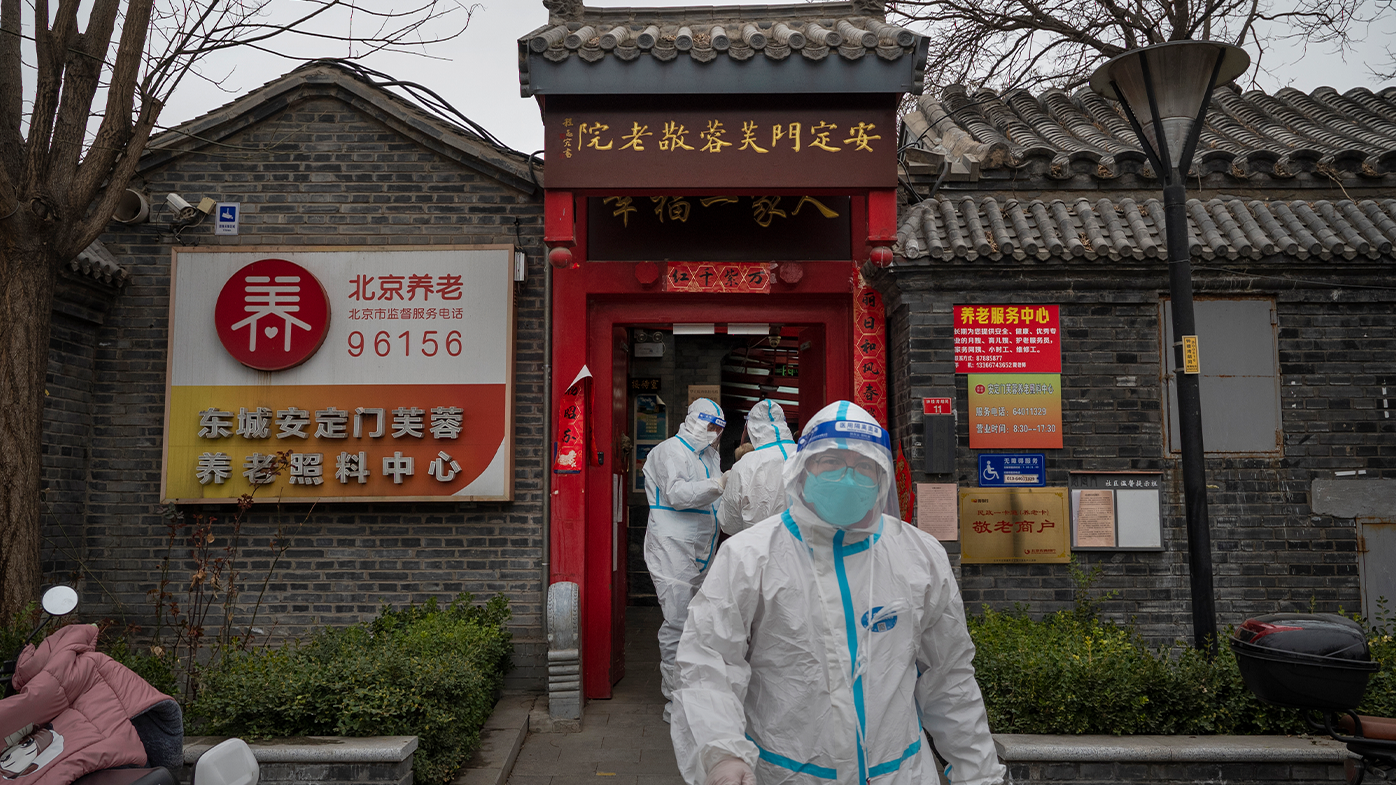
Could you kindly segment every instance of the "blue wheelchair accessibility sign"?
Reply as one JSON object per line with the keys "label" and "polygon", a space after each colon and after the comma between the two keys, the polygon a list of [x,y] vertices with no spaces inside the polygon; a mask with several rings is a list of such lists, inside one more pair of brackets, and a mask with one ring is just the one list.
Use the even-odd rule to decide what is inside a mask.
{"label": "blue wheelchair accessibility sign", "polygon": [[1045,454],[979,454],[979,487],[1041,487],[1046,485],[1045,466]]}

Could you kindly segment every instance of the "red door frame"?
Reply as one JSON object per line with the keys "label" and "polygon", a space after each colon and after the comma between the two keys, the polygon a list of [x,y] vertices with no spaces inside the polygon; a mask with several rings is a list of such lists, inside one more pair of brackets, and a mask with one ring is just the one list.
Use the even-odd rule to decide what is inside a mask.
{"label": "red door frame", "polygon": [[[826,340],[825,387],[828,400],[851,397],[853,374],[853,268],[850,262],[801,262],[802,277],[794,285],[774,279],[771,294],[666,294],[657,284],[643,285],[636,276],[640,263],[582,263],[553,273],[553,401],[559,399],[584,362],[592,372],[593,398],[598,404],[611,395],[614,342],[611,331],[617,326],[643,324],[759,322],[822,325]],[[586,698],[610,698],[612,689],[613,625],[623,621],[614,618],[612,558],[612,452],[613,415],[611,406],[594,405],[588,461],[580,474],[552,476],[551,581],[574,581],[580,585],[583,689]]]}
{"label": "red door frame", "polygon": [[[782,262],[782,274],[772,275],[770,294],[675,294],[662,290],[663,265],[650,262],[587,262],[586,197],[627,193],[545,190],[545,238],[551,263],[564,265],[553,270],[552,400],[560,400],[584,363],[591,369],[593,397],[599,403],[612,393],[612,329],[619,325],[645,324],[754,322],[823,325],[826,356],[824,368],[826,400],[855,399],[854,325],[855,262],[889,263],[896,230],[896,191],[889,189],[765,189],[763,195],[850,194],[851,260]],[[584,698],[609,698],[617,675],[611,672],[615,620],[612,557],[611,467],[598,459],[614,461],[611,446],[613,418],[610,406],[594,405],[586,464],[579,474],[551,474],[550,582],[569,581],[579,583]],[[557,412],[548,412],[548,434],[555,433]],[[877,364],[885,364],[885,352],[876,348]],[[713,191],[718,195],[741,195],[743,191]]]}

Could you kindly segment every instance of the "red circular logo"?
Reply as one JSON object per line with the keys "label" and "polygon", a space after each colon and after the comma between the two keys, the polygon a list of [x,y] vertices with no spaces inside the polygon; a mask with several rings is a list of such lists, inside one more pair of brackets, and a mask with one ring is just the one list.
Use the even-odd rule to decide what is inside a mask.
{"label": "red circular logo", "polygon": [[306,361],[319,349],[327,334],[329,325],[329,302],[323,287],[311,273],[295,263],[279,259],[264,259],[245,266],[232,275],[222,288],[215,305],[214,320],[219,338],[226,350],[239,362],[255,370],[276,371],[292,368]]}
{"label": "red circular logo", "polygon": [[985,386],[981,384],[976,386],[976,394],[983,394],[985,391]]}

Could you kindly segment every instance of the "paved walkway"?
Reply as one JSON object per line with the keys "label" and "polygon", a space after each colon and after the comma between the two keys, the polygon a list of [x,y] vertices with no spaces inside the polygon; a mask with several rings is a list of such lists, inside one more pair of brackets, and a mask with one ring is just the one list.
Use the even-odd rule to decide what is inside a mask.
{"label": "paved walkway", "polygon": [[661,694],[657,634],[662,617],[658,607],[627,607],[625,657],[626,675],[615,687],[612,699],[588,701],[584,707],[581,733],[529,733],[517,757],[507,785],[683,785],[673,754],[668,725],[661,718],[664,702]]}

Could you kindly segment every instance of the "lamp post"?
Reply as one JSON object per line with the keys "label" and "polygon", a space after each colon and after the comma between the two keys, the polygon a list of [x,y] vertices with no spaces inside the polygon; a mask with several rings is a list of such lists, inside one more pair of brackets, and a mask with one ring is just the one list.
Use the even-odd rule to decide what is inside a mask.
{"label": "lamp post", "polygon": [[1185,183],[1215,85],[1230,83],[1247,69],[1251,58],[1239,47],[1217,42],[1183,40],[1131,50],[1104,63],[1090,78],[1090,89],[1101,95],[1119,101],[1149,160],[1164,183],[1165,230],[1168,259],[1182,466],[1190,574],[1194,645],[1215,652],[1217,634],[1206,488],[1199,382],[1198,349],[1193,306],[1186,209]]}

